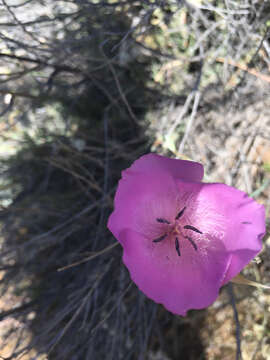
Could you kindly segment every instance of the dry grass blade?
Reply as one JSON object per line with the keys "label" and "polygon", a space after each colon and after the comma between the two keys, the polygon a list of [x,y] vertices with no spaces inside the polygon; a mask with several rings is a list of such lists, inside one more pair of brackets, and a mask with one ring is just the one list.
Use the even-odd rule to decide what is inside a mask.
{"label": "dry grass blade", "polygon": [[96,253],[81,260],[74,263],[70,264],[58,269],[58,271],[62,271],[70,268],[81,264],[85,262],[89,261],[101,255],[102,255],[107,252],[119,245],[121,244],[117,242]]}

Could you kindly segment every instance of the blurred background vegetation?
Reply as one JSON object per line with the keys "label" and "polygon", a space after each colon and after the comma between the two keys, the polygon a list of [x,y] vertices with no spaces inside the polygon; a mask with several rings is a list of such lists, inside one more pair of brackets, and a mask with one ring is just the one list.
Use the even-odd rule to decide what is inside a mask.
{"label": "blurred background vegetation", "polygon": [[[231,298],[224,289],[215,304],[204,311],[191,311],[186,318],[174,316],[145,297],[130,280],[121,260],[121,249],[106,227],[108,217],[113,208],[113,196],[122,170],[142,154],[152,151],[173,157],[190,159],[202,162],[206,170],[205,181],[219,181],[242,189],[265,205],[269,224],[270,196],[270,2],[261,0],[178,0],[122,0],[1,0],[0,9],[0,173],[0,252],[0,359],[107,360],[124,360],[232,359],[240,356],[236,349],[235,331],[237,324]],[[270,292],[238,286],[234,289],[240,323],[243,359],[270,359]],[[264,237],[264,248],[259,258],[245,270],[245,275],[260,282],[270,282],[270,232]]]}

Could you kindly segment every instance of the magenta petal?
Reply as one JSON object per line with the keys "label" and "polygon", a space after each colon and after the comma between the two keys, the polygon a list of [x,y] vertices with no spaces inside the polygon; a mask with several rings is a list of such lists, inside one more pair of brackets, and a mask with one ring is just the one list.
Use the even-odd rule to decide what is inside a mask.
{"label": "magenta petal", "polygon": [[188,257],[168,258],[165,252],[162,256],[156,256],[153,245],[143,235],[131,230],[124,230],[120,235],[120,240],[124,249],[123,260],[129,271],[132,279],[145,294],[156,302],[162,304],[170,311],[176,314],[185,315],[188,310],[193,309],[200,309],[208,306],[213,303],[217,296],[229,263],[230,256],[224,249],[221,243],[215,240],[215,246],[212,244],[207,253],[203,252],[195,252],[192,260]]}
{"label": "magenta petal", "polygon": [[118,240],[119,235],[122,230],[128,228],[153,237],[159,234],[160,226],[155,219],[162,217],[169,221],[173,221],[177,210],[178,189],[174,179],[171,175],[163,172],[157,172],[153,173],[141,174],[140,173],[125,177],[119,181],[118,188],[115,197],[115,209],[109,218],[108,227]]}
{"label": "magenta petal", "polygon": [[[221,239],[227,251],[231,253],[231,264],[225,277],[223,283],[227,282],[239,273],[262,249],[262,238],[265,232],[265,214],[264,207],[249,197],[245,193],[234,188],[223,184],[203,184],[202,188],[197,199],[202,208],[206,216],[208,212],[215,210],[216,214],[216,223],[213,222],[212,227],[213,233]],[[207,215],[205,219],[207,224]]]}
{"label": "magenta petal", "polygon": [[190,309],[200,309],[208,306],[217,298],[220,287],[240,272],[258,253],[262,247],[262,238],[265,232],[265,219],[264,208],[239,190],[223,184],[205,184],[200,182],[204,171],[200,164],[186,161],[169,159],[151,153],[140,158],[128,169],[123,172],[115,197],[115,209],[109,219],[108,227],[121,243],[124,249],[123,260],[129,270],[132,279],[145,294],[155,301],[162,304],[171,312],[183,315]]}
{"label": "magenta petal", "polygon": [[178,178],[179,180],[186,181],[198,182],[202,180],[204,172],[203,167],[200,163],[190,161],[173,159],[162,156],[155,154],[150,153],[141,157],[133,163],[131,167],[123,172],[123,176],[131,174],[134,172],[139,172],[147,174],[154,172],[166,172],[170,174],[175,178]]}

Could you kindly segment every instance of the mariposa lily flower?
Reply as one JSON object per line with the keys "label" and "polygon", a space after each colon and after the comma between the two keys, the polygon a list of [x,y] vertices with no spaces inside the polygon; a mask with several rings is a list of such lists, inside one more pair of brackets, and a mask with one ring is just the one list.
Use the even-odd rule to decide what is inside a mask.
{"label": "mariposa lily flower", "polygon": [[265,231],[265,216],[264,207],[248,197],[245,193],[227,185],[218,183],[203,183],[203,166],[196,162],[172,159],[154,154],[148,154],[135,161],[130,168],[122,172],[115,198],[115,208],[109,219],[108,227],[123,247],[123,260],[129,271],[132,279],[143,293],[156,302],[162,304],[174,314],[185,315],[188,310],[205,308],[214,302],[218,295],[220,288],[235,276],[260,252]]}

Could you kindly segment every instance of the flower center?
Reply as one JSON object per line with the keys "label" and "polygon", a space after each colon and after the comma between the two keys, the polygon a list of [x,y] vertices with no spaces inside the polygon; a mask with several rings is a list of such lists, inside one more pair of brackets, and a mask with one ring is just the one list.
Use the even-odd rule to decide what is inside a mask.
{"label": "flower center", "polygon": [[164,225],[165,229],[163,234],[157,238],[153,240],[154,243],[158,243],[163,241],[167,238],[174,238],[174,243],[175,249],[179,257],[180,256],[181,256],[180,244],[179,239],[182,238],[187,239],[194,249],[195,250],[197,251],[198,249],[197,245],[190,235],[185,235],[185,234],[182,229],[188,230],[192,230],[191,231],[199,234],[203,234],[200,230],[193,226],[188,224],[183,226],[182,225],[179,219],[183,216],[186,209],[186,206],[180,210],[177,214],[175,218],[174,223],[172,223],[166,219],[162,218],[156,218],[157,222]]}

